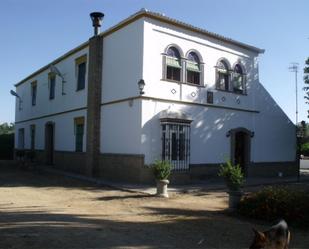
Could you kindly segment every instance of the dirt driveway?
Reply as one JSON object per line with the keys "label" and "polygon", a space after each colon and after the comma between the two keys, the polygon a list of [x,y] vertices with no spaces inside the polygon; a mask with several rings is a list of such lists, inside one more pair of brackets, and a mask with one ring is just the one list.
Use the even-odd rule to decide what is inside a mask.
{"label": "dirt driveway", "polygon": [[[60,248],[84,249],[89,248],[215,248],[247,248],[252,238],[251,226],[263,229],[269,225],[264,223],[255,224],[251,221],[238,218],[225,212],[227,197],[224,192],[200,192],[188,194],[173,194],[170,199],[162,199],[142,194],[116,190],[105,187],[99,187],[86,183],[54,175],[48,175],[44,173],[21,171],[14,168],[5,168],[1,167],[0,175],[0,248],[27,248],[31,249]],[[292,230],[292,248],[309,248],[309,232]]]}

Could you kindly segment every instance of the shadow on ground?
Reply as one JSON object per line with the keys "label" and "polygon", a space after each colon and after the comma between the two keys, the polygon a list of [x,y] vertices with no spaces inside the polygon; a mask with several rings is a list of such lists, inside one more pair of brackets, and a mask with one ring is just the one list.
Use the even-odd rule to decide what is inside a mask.
{"label": "shadow on ground", "polygon": [[[16,212],[2,206],[0,214],[1,229],[0,240],[0,248],[7,248],[98,248],[123,248],[128,247],[141,248],[145,247],[150,248],[237,248],[247,247],[250,237],[241,235],[241,240],[234,240],[240,237],[240,232],[234,229],[230,229],[223,214],[217,212],[197,211],[188,211],[180,209],[152,208],[149,210],[151,214],[162,216],[160,221],[150,222],[127,222],[116,220],[110,220],[103,217],[93,217],[90,215],[81,215],[59,214],[53,213],[53,210],[47,211],[30,211],[24,210]],[[208,234],[209,229],[216,231],[216,235]],[[221,228],[224,222],[224,229]]]}

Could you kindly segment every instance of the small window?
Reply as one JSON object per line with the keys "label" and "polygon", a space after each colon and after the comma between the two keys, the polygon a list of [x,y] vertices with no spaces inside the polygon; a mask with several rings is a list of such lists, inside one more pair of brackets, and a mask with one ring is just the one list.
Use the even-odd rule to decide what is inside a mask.
{"label": "small window", "polygon": [[234,68],[233,77],[233,91],[236,93],[244,93],[245,91],[245,77],[242,66],[240,64],[236,64]]}
{"label": "small window", "polygon": [[82,152],[83,150],[83,144],[84,126],[84,117],[78,117],[80,118],[75,118],[74,122],[75,126],[75,151],[78,152]]}
{"label": "small window", "polygon": [[24,128],[20,128],[19,130],[18,128],[18,149],[24,149],[25,145],[25,139],[24,134],[25,136]]}
{"label": "small window", "polygon": [[35,125],[30,125],[30,142],[31,150],[34,150],[35,148]]}
{"label": "small window", "polygon": [[37,82],[35,81],[31,83],[31,95],[32,101],[31,99],[32,106],[35,106],[36,104],[37,88]]}
{"label": "small window", "polygon": [[187,59],[188,59],[187,64],[186,62],[187,78],[187,82],[190,83],[198,85],[202,84],[201,83],[201,73],[200,62],[199,58],[196,53],[192,52],[190,52]]}
{"label": "small window", "polygon": [[86,75],[86,62],[87,58],[85,54],[84,56],[80,57],[77,59],[76,60],[77,79],[77,91],[85,89]]}
{"label": "small window", "polygon": [[225,91],[229,91],[229,86],[230,74],[228,65],[224,60],[220,60],[216,67],[217,69],[217,85],[216,83],[217,89]]}
{"label": "small window", "polygon": [[177,81],[181,81],[181,73],[182,69],[181,62],[181,57],[179,52],[175,47],[172,47],[168,48],[166,56],[166,73],[165,78],[171,80]]}
{"label": "small window", "polygon": [[54,74],[50,74],[49,77],[49,99],[54,99],[55,97],[55,93],[56,79],[56,75]]}

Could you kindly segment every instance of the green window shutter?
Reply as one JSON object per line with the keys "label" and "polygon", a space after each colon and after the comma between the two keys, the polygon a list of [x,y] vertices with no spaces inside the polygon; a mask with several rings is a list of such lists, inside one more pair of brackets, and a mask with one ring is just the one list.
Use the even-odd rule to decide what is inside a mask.
{"label": "green window shutter", "polygon": [[86,72],[86,62],[84,62],[78,65],[78,69],[77,90],[81,90],[85,88]]}
{"label": "green window shutter", "polygon": [[76,141],[76,145],[75,143],[76,151],[78,152],[82,152],[83,150],[83,141],[84,125],[82,124],[76,124],[76,132],[75,130],[76,134],[75,133]]}
{"label": "green window shutter", "polygon": [[180,68],[181,68],[180,60],[179,60],[176,58],[166,57],[166,62],[167,66],[175,67]]}
{"label": "green window shutter", "polygon": [[186,66],[187,70],[196,72],[200,72],[199,64],[194,62],[189,61],[188,60],[186,65],[188,66]]}

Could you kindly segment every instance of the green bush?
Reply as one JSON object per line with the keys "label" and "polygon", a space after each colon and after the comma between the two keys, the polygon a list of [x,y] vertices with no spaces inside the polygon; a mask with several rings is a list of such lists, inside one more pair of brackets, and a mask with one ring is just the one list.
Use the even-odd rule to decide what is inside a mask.
{"label": "green bush", "polygon": [[242,170],[239,164],[235,165],[234,166],[230,160],[226,160],[228,161],[223,165],[220,166],[220,169],[218,175],[223,177],[226,183],[227,187],[231,190],[237,191],[243,186],[244,180],[244,175],[242,172]]}
{"label": "green bush", "polygon": [[302,144],[300,149],[300,153],[306,156],[309,156],[309,142]]}
{"label": "green bush", "polygon": [[248,217],[253,218],[269,221],[273,221],[277,219],[285,219],[288,223],[303,227],[309,227],[309,193],[304,191],[290,189],[286,187],[267,187],[255,193],[250,194],[242,199],[238,208],[240,214]]}
{"label": "green bush", "polygon": [[153,170],[154,175],[157,180],[164,180],[168,178],[171,173],[171,171],[172,167],[170,162],[168,161],[156,160],[154,165]]}

